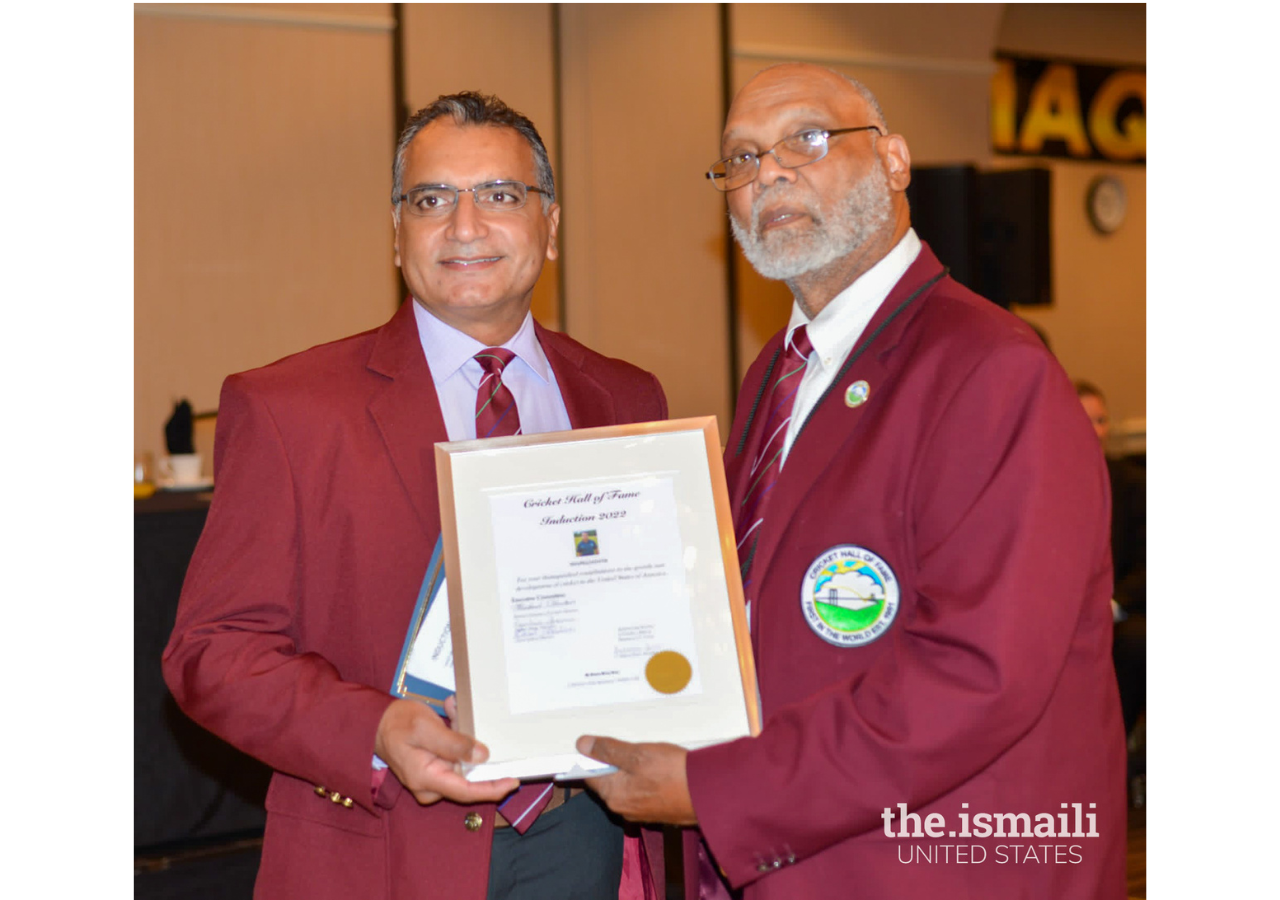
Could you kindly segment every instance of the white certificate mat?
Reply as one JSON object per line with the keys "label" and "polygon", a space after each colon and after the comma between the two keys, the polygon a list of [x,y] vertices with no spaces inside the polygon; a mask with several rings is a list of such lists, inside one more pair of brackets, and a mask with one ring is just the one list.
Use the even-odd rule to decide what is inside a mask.
{"label": "white certificate mat", "polygon": [[525,778],[579,772],[591,762],[575,754],[574,743],[581,734],[607,735],[630,741],[666,741],[693,748],[758,733],[755,679],[715,418],[710,417],[436,445],[459,729],[487,743],[491,761],[467,772],[472,780],[510,774]]}

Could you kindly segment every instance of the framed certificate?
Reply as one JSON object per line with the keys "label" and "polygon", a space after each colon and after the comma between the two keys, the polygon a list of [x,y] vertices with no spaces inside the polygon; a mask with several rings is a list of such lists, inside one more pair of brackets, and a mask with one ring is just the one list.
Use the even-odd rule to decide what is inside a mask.
{"label": "framed certificate", "polygon": [[473,781],[508,776],[577,778],[604,767],[576,753],[574,743],[581,734],[606,735],[630,741],[667,741],[690,749],[759,733],[758,697],[718,434],[714,417],[436,444],[443,548],[460,730],[487,743],[491,760],[466,772]]}

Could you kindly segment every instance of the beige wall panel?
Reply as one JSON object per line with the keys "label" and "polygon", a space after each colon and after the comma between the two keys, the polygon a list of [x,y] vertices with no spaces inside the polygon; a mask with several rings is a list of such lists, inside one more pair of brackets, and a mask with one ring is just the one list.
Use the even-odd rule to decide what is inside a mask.
{"label": "beige wall panel", "polygon": [[392,3],[289,3],[134,3],[135,14],[259,23],[287,23],[293,25],[324,27],[388,29],[394,25]]}
{"label": "beige wall panel", "polygon": [[1006,4],[999,31],[998,49],[1028,56],[1054,56],[1075,60],[1095,60],[1103,62],[1146,63],[1146,3],[1012,3]]}
{"label": "beige wall panel", "polygon": [[349,16],[357,18],[382,19],[392,16],[392,4],[388,3],[262,3],[258,4],[240,3],[216,4],[230,10],[245,9],[254,11],[263,10],[276,10],[302,14],[319,14]]}
{"label": "beige wall panel", "polygon": [[[551,4],[453,4],[405,4],[403,16],[403,45],[406,103],[415,111],[441,95],[470,89],[495,95],[533,121],[547,147],[560,191],[563,179],[558,163],[553,22]],[[540,322],[554,329],[560,329],[560,262],[547,263],[533,293],[532,313]]]}
{"label": "beige wall panel", "polygon": [[390,159],[393,146],[391,32],[383,28],[312,27],[196,18],[140,9],[135,19],[135,438],[137,449],[163,452],[162,426],[177,398],[188,397],[198,412],[216,408],[220,383],[228,373],[264,364],[306,347],[378,325],[394,311],[396,296],[388,197]]}
{"label": "beige wall panel", "polygon": [[807,59],[822,56],[838,59],[852,55],[885,57],[885,61],[897,65],[923,63],[937,66],[948,60],[987,60],[992,38],[1006,4],[878,4],[870,3],[794,4],[732,4],[731,12],[732,45],[736,53],[758,49],[795,51]]}
{"label": "beige wall panel", "polygon": [[682,5],[567,5],[562,8],[565,266],[567,328],[573,336],[606,354],[623,357],[657,373],[667,392],[673,417],[717,414],[723,439],[731,418],[723,198],[706,183],[702,172],[716,158],[722,119],[718,10],[713,4]]}

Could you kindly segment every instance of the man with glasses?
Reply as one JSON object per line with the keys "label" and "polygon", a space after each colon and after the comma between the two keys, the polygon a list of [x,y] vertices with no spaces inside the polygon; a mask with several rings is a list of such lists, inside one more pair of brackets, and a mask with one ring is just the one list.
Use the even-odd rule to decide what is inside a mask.
{"label": "man with glasses", "polygon": [[443,96],[408,120],[395,152],[392,195],[395,260],[412,295],[385,326],[226,379],[219,408],[215,494],[207,524],[189,569],[163,672],[182,709],[205,727],[276,769],[267,798],[268,819],[255,897],[321,900],[436,898],[641,898],[664,889],[660,832],[628,837],[590,792],[544,784],[517,785],[515,778],[468,784],[455,764],[487,758],[484,745],[455,731],[428,706],[388,695],[418,592],[440,531],[433,446],[436,442],[663,419],[668,409],[656,377],[541,327],[530,315],[531,296],[545,260],[554,260],[560,212],[547,151],[532,122],[493,97],[466,93]]}
{"label": "man with glasses", "polygon": [[697,750],[584,735],[578,750],[619,767],[617,773],[588,781],[615,811],[632,820],[698,826],[686,843],[687,896],[727,896],[731,887],[749,900],[956,897],[1123,898],[1125,887],[1124,745],[1110,652],[1107,470],[1068,378],[1026,324],[956,283],[911,228],[907,200],[911,155],[865,87],[818,66],[790,64],[764,69],[742,88],[729,111],[719,159],[706,175],[726,195],[733,232],[753,267],[791,287],[795,300],[789,325],[769,341],[745,378],[725,458],[764,721],[760,736]]}

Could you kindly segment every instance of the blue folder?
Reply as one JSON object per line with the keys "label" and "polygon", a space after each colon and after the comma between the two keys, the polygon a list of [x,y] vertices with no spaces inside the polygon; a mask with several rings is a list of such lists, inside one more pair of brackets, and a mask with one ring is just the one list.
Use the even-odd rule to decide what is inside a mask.
{"label": "blue folder", "polygon": [[399,659],[391,691],[395,697],[416,699],[425,702],[442,711],[444,700],[455,692],[438,684],[418,678],[407,672],[406,667],[410,652],[421,626],[445,579],[442,546],[442,540],[438,538],[424,577]]}

